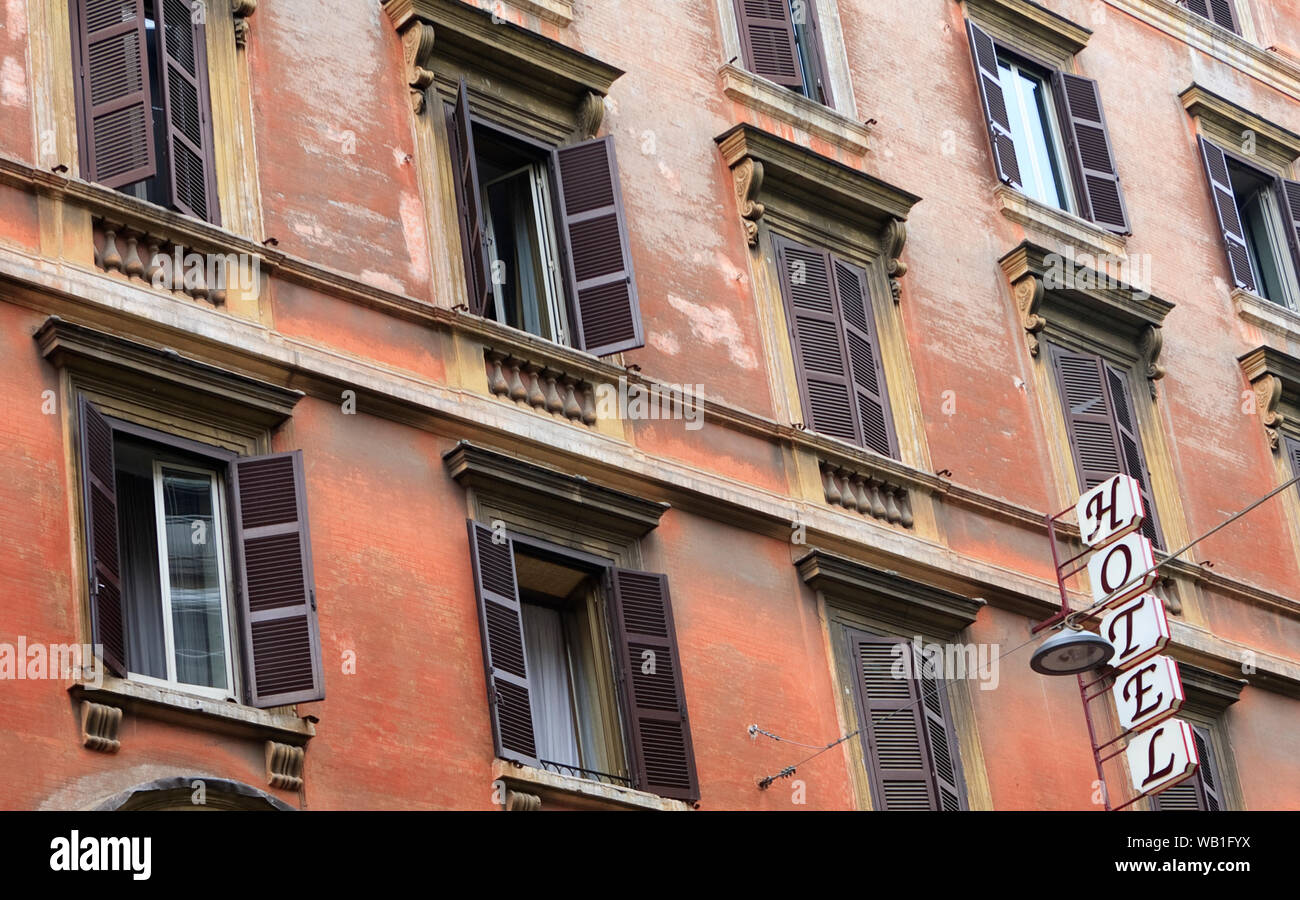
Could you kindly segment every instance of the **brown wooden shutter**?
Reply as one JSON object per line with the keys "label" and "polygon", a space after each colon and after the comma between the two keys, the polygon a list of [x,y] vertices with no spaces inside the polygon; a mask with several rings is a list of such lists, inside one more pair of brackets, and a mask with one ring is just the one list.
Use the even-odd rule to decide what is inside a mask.
{"label": "brown wooden shutter", "polygon": [[324,689],[302,456],[301,450],[233,460],[231,465],[236,545],[249,703],[262,708],[324,699]]}
{"label": "brown wooden shutter", "polygon": [[1097,81],[1056,70],[1053,74],[1054,88],[1061,111],[1065,141],[1081,203],[1083,217],[1117,233],[1127,233],[1130,229],[1110,139],[1106,127]]}
{"label": "brown wooden shutter", "polygon": [[1183,5],[1194,13],[1236,33],[1240,34],[1240,27],[1233,0],[1183,0]]}
{"label": "brown wooden shutter", "polygon": [[638,788],[664,797],[694,801],[700,796],[683,685],[680,656],[677,644],[666,575],[614,568],[611,573],[613,627],[624,696],[632,762]]}
{"label": "brown wooden shutter", "polygon": [[1296,268],[1297,274],[1300,274],[1300,182],[1283,179],[1279,179],[1278,190],[1283,219],[1286,225],[1286,234],[1288,243]]}
{"label": "brown wooden shutter", "polygon": [[1201,152],[1231,271],[1236,287],[1255,292],[1257,288],[1251,268],[1249,255],[1230,177],[1225,153],[1220,147],[1200,137]]}
{"label": "brown wooden shutter", "polygon": [[608,136],[565,147],[555,152],[566,242],[569,279],[579,348],[601,357],[644,346],[643,329],[614,147],[613,138]]}
{"label": "brown wooden shutter", "polygon": [[928,677],[922,674],[920,678],[920,687],[925,718],[925,728],[940,809],[944,811],[958,811],[966,808],[966,796],[961,771],[960,756],[949,703],[948,686],[942,679]]}
{"label": "brown wooden shutter", "polygon": [[849,371],[841,317],[832,285],[831,258],[827,251],[802,245],[777,236],[774,243],[806,426],[816,432],[860,444],[861,436],[854,400],[855,391]]}
{"label": "brown wooden shutter", "polygon": [[79,405],[82,481],[84,499],[92,643],[102,646],[102,658],[109,671],[120,678],[127,675],[123,598],[121,585],[113,428],[86,398],[80,397]]}
{"label": "brown wooden shutter", "polygon": [[835,275],[835,284],[845,332],[845,345],[861,428],[863,445],[885,456],[897,457],[898,449],[888,397],[875,321],[868,289],[866,271],[837,259],[833,263]]}
{"label": "brown wooden shutter", "polygon": [[1086,491],[1125,471],[1122,450],[1106,383],[1104,363],[1094,355],[1068,351],[1050,344],[1058,388],[1062,401],[1067,428],[1082,491]]}
{"label": "brown wooden shutter", "polygon": [[1155,794],[1153,807],[1160,811],[1221,811],[1224,806],[1221,782],[1208,729],[1198,725],[1192,725],[1199,764],[1194,775],[1175,786]]}
{"label": "brown wooden shutter", "polygon": [[[1284,438],[1285,445],[1291,466],[1292,477],[1300,477],[1300,441],[1296,441],[1290,438]],[[1300,490],[1300,484],[1297,484],[1297,490]]]}
{"label": "brown wooden shutter", "polygon": [[515,569],[513,543],[507,536],[502,544],[493,541],[493,529],[470,520],[468,524],[471,556],[480,621],[480,628],[495,752],[498,757],[538,766],[531,702],[531,689],[526,666],[521,606]]}
{"label": "brown wooden shutter", "polygon": [[894,665],[901,665],[898,648],[910,658],[914,658],[912,649],[904,639],[872,635],[849,629],[854,692],[858,704],[861,730],[859,737],[870,779],[876,808],[886,810],[936,810],[942,808],[925,723],[927,713],[922,704],[919,681],[914,677],[895,677]]}
{"label": "brown wooden shutter", "polygon": [[1161,546],[1159,522],[1151,488],[1151,480],[1137,427],[1136,413],[1127,375],[1113,366],[1106,364],[1109,392],[1120,442],[1125,473],[1138,481],[1146,511],[1141,531],[1157,548]]}
{"label": "brown wooden shutter", "polygon": [[481,195],[467,81],[461,78],[456,104],[449,122],[455,159],[457,195],[465,253],[465,264],[470,313],[480,316],[484,315],[493,296],[490,264],[487,251]]}
{"label": "brown wooden shutter", "polygon": [[172,203],[182,212],[219,225],[219,214],[216,192],[212,126],[204,25],[194,17],[188,0],[156,0],[164,116],[170,161],[169,172]]}
{"label": "brown wooden shutter", "polygon": [[807,36],[806,42],[808,59],[806,63],[810,70],[807,74],[808,90],[811,98],[833,108],[833,94],[830,84],[829,71],[826,60],[825,47],[814,0],[802,0],[800,7],[806,16],[806,21],[802,23],[798,22],[796,17],[791,17],[797,28],[801,23],[806,30]]}
{"label": "brown wooden shutter", "polygon": [[802,94],[805,88],[796,42],[789,0],[735,0],[743,57],[747,70]]}
{"label": "brown wooden shutter", "polygon": [[1022,187],[1021,176],[1012,136],[1009,116],[1000,82],[996,45],[992,37],[969,20],[967,25],[980,95],[989,131],[995,166],[999,179],[1017,188]]}
{"label": "brown wooden shutter", "polygon": [[114,189],[153,177],[157,172],[153,135],[152,111],[147,58],[144,0],[73,0],[71,25],[77,66],[76,83],[80,128],[79,139],[84,177]]}

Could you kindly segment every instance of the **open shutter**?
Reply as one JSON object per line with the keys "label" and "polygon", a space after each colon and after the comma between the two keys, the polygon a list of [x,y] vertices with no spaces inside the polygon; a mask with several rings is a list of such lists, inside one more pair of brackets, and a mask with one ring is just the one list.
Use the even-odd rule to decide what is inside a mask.
{"label": "open shutter", "polygon": [[1253,292],[1257,290],[1243,229],[1238,213],[1235,195],[1231,182],[1225,154],[1221,148],[1205,139],[1199,138],[1203,159],[1235,286]]}
{"label": "open shutter", "polygon": [[693,801],[700,798],[682,678],[681,661],[676,640],[667,580],[665,575],[614,568],[612,572],[612,613],[617,656],[620,668],[633,769],[639,789],[665,797]]}
{"label": "open shutter", "polygon": [[854,399],[856,395],[844,345],[844,333],[832,283],[831,258],[828,252],[776,237],[774,243],[805,420],[805,426],[818,433],[861,444],[861,434]]}
{"label": "open shutter", "polygon": [[833,262],[836,287],[845,335],[845,345],[861,428],[863,446],[886,456],[897,457],[897,441],[889,405],[879,345],[865,271],[837,259]]}
{"label": "open shutter", "polygon": [[1141,529],[1143,534],[1157,547],[1161,546],[1158,518],[1151,489],[1151,480],[1137,428],[1136,415],[1127,376],[1107,363],[1108,386],[1115,415],[1125,473],[1138,481],[1146,513]]}
{"label": "open shutter", "polygon": [[1084,217],[1114,232],[1127,233],[1130,229],[1117,171],[1096,81],[1055,70],[1053,77],[1055,92],[1061,108],[1067,150],[1084,210]]}
{"label": "open shutter", "polygon": [[74,0],[72,28],[78,66],[76,87],[80,120],[80,144],[85,178],[115,189],[155,176],[157,169],[154,147],[152,113],[147,58],[144,0]]}
{"label": "open shutter", "polygon": [[955,729],[952,723],[947,684],[940,679],[928,677],[922,674],[920,682],[927,740],[939,802],[939,809],[946,811],[958,811],[966,808],[966,796],[961,773],[960,758]]}
{"label": "open shutter", "polygon": [[324,688],[301,450],[239,459],[231,463],[241,608],[250,705],[263,708],[324,699]]}
{"label": "open shutter", "polygon": [[1062,399],[1067,428],[1082,491],[1086,492],[1114,476],[1125,472],[1119,438],[1105,380],[1105,366],[1098,357],[1064,350],[1053,345],[1051,349],[1059,393]]}
{"label": "open shutter", "polygon": [[476,315],[483,316],[492,297],[491,269],[486,245],[482,206],[482,197],[478,174],[468,87],[465,80],[461,79],[455,108],[450,121],[452,139],[455,143],[456,185],[460,206],[461,226],[465,247],[465,263],[470,312]]}
{"label": "open shutter", "polygon": [[749,71],[800,93],[804,93],[804,83],[797,48],[789,0],[735,0],[743,57]]}
{"label": "open shutter", "polygon": [[[849,634],[854,672],[853,685],[859,709],[861,732],[860,739],[877,809],[887,810],[934,810],[942,808],[935,780],[925,722],[927,713],[922,705],[918,680],[914,677],[895,677],[895,666],[901,664],[898,646],[904,654],[914,654],[910,645],[903,639],[877,636],[851,630]],[[911,674],[916,673],[915,657]]]}
{"label": "open shutter", "polygon": [[563,210],[563,225],[569,251],[567,257],[579,347],[599,357],[644,346],[642,323],[612,136],[577,143],[556,151],[556,167]]}
{"label": "open shutter", "polygon": [[82,479],[85,507],[86,541],[90,595],[92,643],[102,646],[102,658],[108,670],[119,677],[127,675],[123,601],[121,587],[113,430],[109,423],[87,399],[81,396],[79,404]]}
{"label": "open shutter", "polygon": [[1300,182],[1279,179],[1279,197],[1283,218],[1286,224],[1286,237],[1296,268],[1297,273],[1300,273]]}
{"label": "open shutter", "polygon": [[219,225],[219,214],[215,188],[215,166],[204,25],[201,17],[193,16],[188,0],[157,0],[157,10],[164,116],[170,165],[171,202],[182,212]]}
{"label": "open shutter", "polygon": [[996,170],[1000,180],[1018,188],[1022,186],[1021,176],[1012,136],[1009,116],[1001,84],[995,43],[992,37],[969,20],[967,26],[982,104],[989,131]]}
{"label": "open shutter", "polygon": [[[1292,477],[1300,477],[1300,441],[1296,441],[1289,438],[1284,438],[1286,450],[1291,466]],[[1297,485],[1297,490],[1300,490],[1300,485]]]}
{"label": "open shutter", "polygon": [[495,752],[498,757],[539,766],[533,726],[530,683],[527,672],[522,622],[522,614],[514,562],[513,542],[507,537],[500,543],[495,542],[493,529],[470,520],[468,524],[472,566],[474,576]]}

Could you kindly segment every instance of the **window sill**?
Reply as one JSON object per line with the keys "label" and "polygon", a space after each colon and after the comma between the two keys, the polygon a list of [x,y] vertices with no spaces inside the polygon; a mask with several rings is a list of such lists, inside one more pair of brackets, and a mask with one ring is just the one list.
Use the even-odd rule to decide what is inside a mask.
{"label": "window sill", "polygon": [[259,709],[228,701],[220,701],[170,689],[114,677],[106,674],[101,685],[77,682],[68,688],[72,698],[120,708],[123,712],[215,732],[300,746],[316,734],[311,721],[289,712]]}
{"label": "window sill", "polygon": [[1002,215],[1026,228],[1062,241],[1079,250],[1083,250],[1098,256],[1127,259],[1127,242],[1124,236],[1116,234],[1074,215],[1040,202],[1005,184],[999,184],[994,193]]}
{"label": "window sill", "polygon": [[691,805],[683,801],[667,799],[642,791],[559,774],[496,758],[493,764],[493,778],[517,793],[531,795],[540,799],[542,809],[546,809],[548,798],[564,808],[574,808],[600,810],[629,809],[664,811],[683,811],[691,809]]}
{"label": "window sill", "polygon": [[1289,340],[1300,342],[1300,314],[1244,289],[1238,288],[1232,291],[1231,298],[1238,316],[1247,322],[1269,332]]}
{"label": "window sill", "polygon": [[719,71],[723,92],[727,97],[751,109],[771,117],[790,127],[808,132],[852,154],[863,155],[871,151],[871,130],[868,126],[819,103],[731,64],[726,64]]}
{"label": "window sill", "polygon": [[572,22],[574,17],[572,0],[507,0],[510,6],[514,6],[524,12],[535,15],[544,20],[562,27],[568,27]]}

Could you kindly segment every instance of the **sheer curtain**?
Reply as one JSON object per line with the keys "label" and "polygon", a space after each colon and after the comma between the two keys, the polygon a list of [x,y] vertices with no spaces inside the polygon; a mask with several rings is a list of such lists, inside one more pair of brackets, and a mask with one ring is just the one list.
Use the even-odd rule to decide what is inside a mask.
{"label": "sheer curtain", "polygon": [[[120,542],[120,555],[126,631],[127,664],[130,672],[162,679],[167,677],[165,654],[153,480],[151,475],[119,470],[117,474],[117,496]],[[129,451],[118,450],[119,463],[129,459]]]}
{"label": "sheer curtain", "polygon": [[562,615],[558,610],[525,603],[521,606],[527,669],[531,691],[536,748],[540,759],[580,768],[581,762],[575,729]]}
{"label": "sheer curtain", "polygon": [[220,688],[228,687],[218,556],[219,551],[213,509],[212,478],[208,475],[163,468],[163,503],[166,526],[166,544],[177,682]]}

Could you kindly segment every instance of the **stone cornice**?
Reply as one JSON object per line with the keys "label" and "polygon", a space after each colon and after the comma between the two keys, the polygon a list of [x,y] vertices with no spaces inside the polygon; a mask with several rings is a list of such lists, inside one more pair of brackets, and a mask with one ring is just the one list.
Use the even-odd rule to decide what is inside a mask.
{"label": "stone cornice", "polygon": [[[1300,157],[1300,135],[1265,119],[1228,99],[1212,92],[1198,84],[1194,83],[1178,95],[1189,115],[1199,118],[1211,127],[1207,137],[1214,138],[1215,132],[1231,134],[1239,138],[1246,131],[1253,133],[1256,153],[1272,161],[1276,166],[1284,167]],[[1238,145],[1235,141],[1228,149],[1232,150]]]}
{"label": "stone cornice", "polygon": [[1279,430],[1288,420],[1287,410],[1296,421],[1300,421],[1300,360],[1270,346],[1263,345],[1237,358],[1255,393],[1256,408],[1272,449],[1276,451],[1280,449]]}
{"label": "stone cornice", "polygon": [[638,538],[653,530],[670,506],[596,484],[581,476],[568,474],[462,440],[457,446],[443,454],[443,461],[451,477],[463,486],[488,494],[527,495],[531,505],[557,509],[572,517],[603,527],[620,536]]}
{"label": "stone cornice", "polygon": [[977,19],[986,21],[992,19],[1003,21],[1020,33],[1031,37],[1038,42],[1053,46],[1066,55],[1073,55],[1086,47],[1092,31],[1030,0],[960,0],[964,8],[975,12]]}
{"label": "stone cornice", "polygon": [[1248,682],[1243,679],[1232,678],[1189,663],[1179,663],[1180,678],[1185,689],[1186,705],[1193,710],[1216,717],[1239,699],[1242,691]]}
{"label": "stone cornice", "polygon": [[879,569],[863,562],[829,553],[821,549],[813,549],[795,563],[802,580],[814,589],[834,598],[860,605],[905,630],[918,629],[927,635],[942,636],[954,635],[973,623],[979,611],[986,603],[981,599],[975,599],[902,576],[897,572]]}

